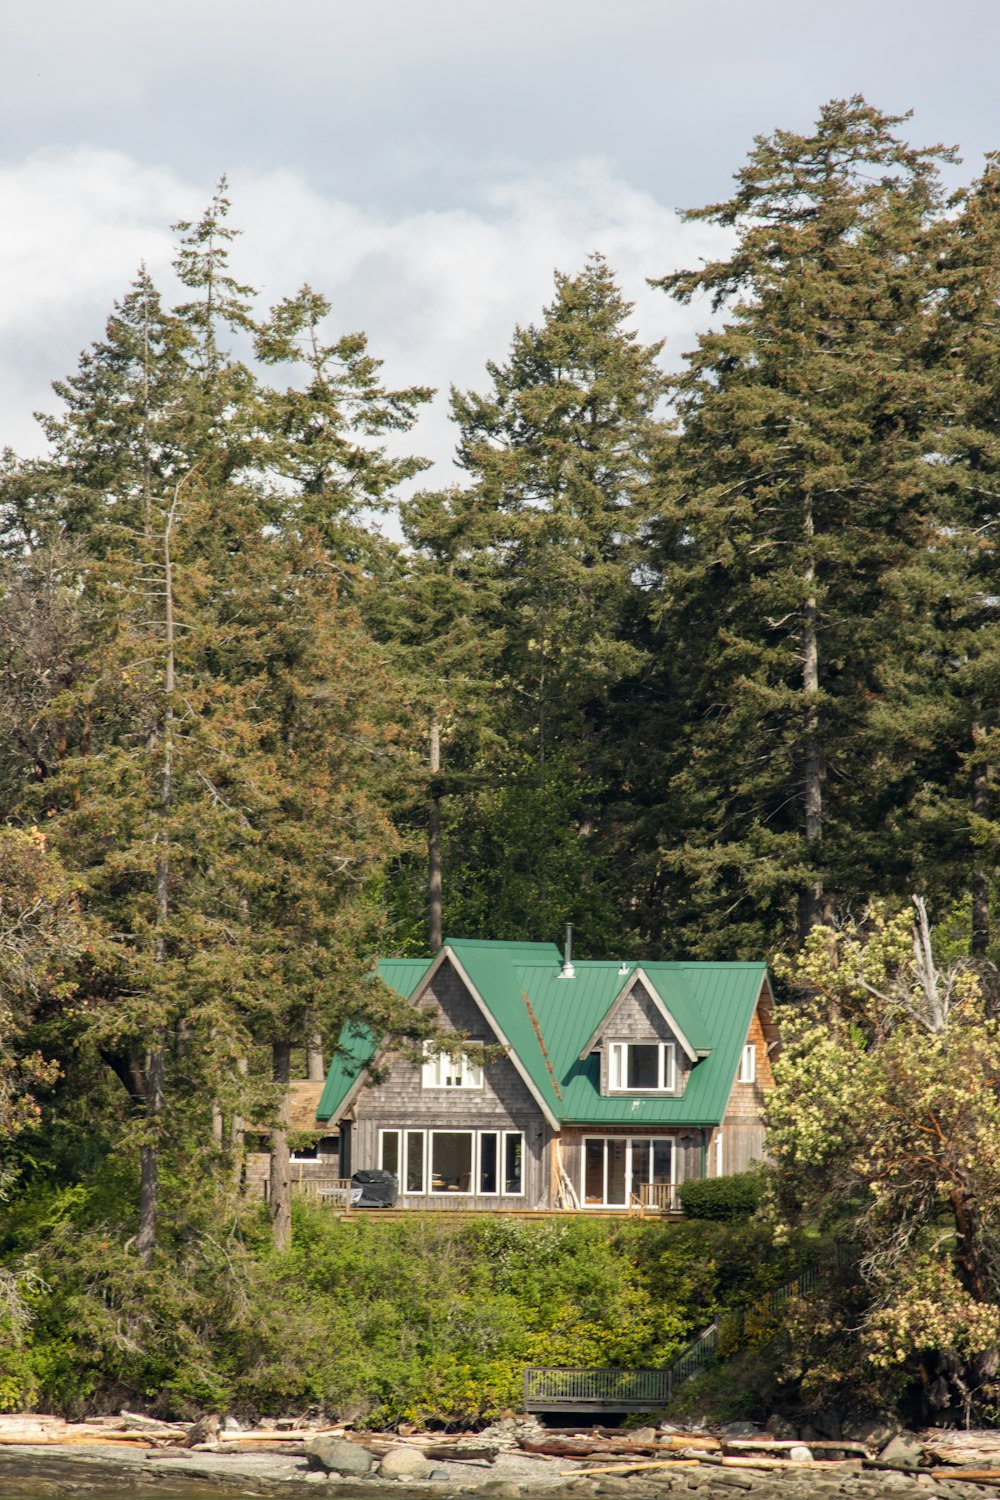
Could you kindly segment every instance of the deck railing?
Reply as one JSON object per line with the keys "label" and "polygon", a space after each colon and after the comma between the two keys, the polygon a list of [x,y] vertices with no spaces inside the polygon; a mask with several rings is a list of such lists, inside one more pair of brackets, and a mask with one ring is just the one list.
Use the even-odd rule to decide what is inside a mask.
{"label": "deck railing", "polygon": [[294,1195],[305,1197],[326,1205],[350,1211],[351,1205],[351,1178],[315,1174],[310,1176],[303,1175],[299,1180],[293,1179],[292,1190]]}
{"label": "deck railing", "polygon": [[639,1189],[638,1200],[639,1213],[643,1215],[648,1212],[671,1213],[681,1212],[681,1207],[676,1184],[642,1184]]}
{"label": "deck railing", "polygon": [[[796,1276],[766,1293],[745,1308],[726,1311],[710,1325],[663,1370],[594,1370],[532,1367],[524,1371],[524,1399],[527,1412],[582,1410],[652,1410],[666,1406],[677,1388],[745,1344],[774,1335],[776,1315],[787,1300],[810,1290],[820,1282],[824,1268],[819,1261],[803,1267]],[[843,1257],[838,1247],[836,1266],[840,1270]]]}
{"label": "deck railing", "polygon": [[[339,1208],[347,1212],[351,1212],[351,1179],[323,1174],[314,1174],[307,1176],[292,1175],[291,1188],[293,1196],[306,1198],[328,1206]],[[265,1201],[270,1201],[270,1180],[265,1177],[260,1181],[259,1188]]]}
{"label": "deck railing", "polygon": [[550,1368],[530,1367],[524,1370],[524,1410],[533,1412],[573,1410],[606,1411],[644,1411],[664,1406],[670,1398],[671,1382],[669,1370],[631,1370]]}

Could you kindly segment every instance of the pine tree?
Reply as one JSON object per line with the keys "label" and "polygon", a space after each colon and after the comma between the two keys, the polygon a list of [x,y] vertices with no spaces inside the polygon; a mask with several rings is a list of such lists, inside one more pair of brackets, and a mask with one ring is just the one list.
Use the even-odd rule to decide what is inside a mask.
{"label": "pine tree", "polygon": [[902,652],[913,612],[923,621],[935,592],[925,565],[937,531],[928,502],[928,459],[939,419],[937,382],[924,357],[935,276],[932,226],[943,205],[937,167],[951,152],[912,149],[893,132],[901,119],[883,115],[858,98],[826,105],[811,135],[783,131],[758,139],[731,199],[688,215],[734,228],[737,244],[729,258],[667,277],[658,284],[683,301],[706,294],[726,321],[702,339],[675,387],[680,424],[674,472],[675,500],[662,518],[665,603],[662,628],[671,691],[682,696],[690,726],[674,747],[670,816],[685,807],[683,825],[660,824],[663,860],[687,917],[686,944],[699,950],[753,951],[795,922],[801,935],[830,914],[835,900],[879,888],[896,856],[881,832],[882,814],[899,800],[901,742],[880,752],[870,729],[896,651]]}
{"label": "pine tree", "polygon": [[617,922],[598,876],[604,862],[602,808],[614,797],[617,784],[613,698],[644,661],[640,627],[645,602],[635,580],[650,509],[649,470],[663,431],[656,411],[665,387],[656,346],[642,346],[627,325],[632,306],[624,301],[604,260],[594,255],[580,276],[556,276],[556,293],[540,325],[516,329],[507,363],[487,365],[492,384],[488,394],[452,392],[453,414],[459,428],[459,462],[470,478],[465,488],[416,498],[403,515],[407,536],[457,592],[466,589],[472,601],[471,677],[494,685],[484,736],[480,725],[464,744],[461,720],[448,735],[445,776],[478,777],[485,790],[446,802],[445,907],[450,919],[487,932],[550,936],[567,916],[586,922],[594,945],[610,939]]}
{"label": "pine tree", "polygon": [[942,412],[932,476],[940,528],[932,556],[940,587],[935,627],[916,654],[905,687],[911,714],[919,715],[934,741],[927,781],[934,791],[924,816],[935,825],[933,860],[942,876],[941,896],[969,901],[971,952],[984,955],[990,944],[990,912],[1000,837],[995,800],[996,767],[1000,756],[1000,726],[994,709],[1000,692],[1000,637],[995,588],[1000,479],[1000,157],[989,156],[982,176],[956,198],[954,215],[941,227],[939,242],[940,295],[935,303],[929,358],[942,385]]}
{"label": "pine tree", "polygon": [[[357,612],[341,602],[340,578],[356,566],[322,536],[322,502],[287,466],[295,439],[282,424],[296,393],[265,388],[225,347],[226,334],[251,329],[250,291],[229,275],[225,198],[220,193],[198,225],[183,225],[177,271],[193,296],[167,312],[144,274],[110,320],[106,338],[83,357],[78,373],[59,387],[66,411],[46,424],[53,454],[39,463],[9,466],[3,495],[10,523],[32,558],[70,548],[86,621],[80,659],[44,711],[61,725],[56,766],[36,788],[22,787],[18,816],[37,812],[79,881],[93,937],[79,977],[84,1040],[119,1078],[135,1108],[125,1133],[141,1157],[138,1255],[147,1266],[155,1256],[164,1154],[202,1174],[221,1160],[213,1120],[237,1120],[267,1096],[239,1065],[261,1043],[275,1056],[276,1240],[287,1244],[288,1173],[281,1114],[288,1050],[318,1027],[335,1036],[345,1018],[371,1015],[391,1031],[392,996],[365,973],[380,925],[372,878],[394,845],[380,791],[400,738],[391,684]],[[390,478],[357,474],[357,492],[372,494]],[[364,445],[354,444],[353,467],[364,468]],[[358,377],[374,400],[371,367]],[[342,416],[346,448],[355,415]]]}

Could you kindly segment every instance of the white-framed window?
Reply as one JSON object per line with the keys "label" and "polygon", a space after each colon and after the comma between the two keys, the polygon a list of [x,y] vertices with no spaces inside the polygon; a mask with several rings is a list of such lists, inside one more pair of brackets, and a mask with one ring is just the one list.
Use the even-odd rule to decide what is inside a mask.
{"label": "white-framed window", "polygon": [[756,1047],[754,1043],[750,1042],[743,1045],[738,1078],[739,1083],[754,1083],[756,1078]]}
{"label": "white-framed window", "polygon": [[396,1176],[401,1192],[413,1194],[425,1193],[425,1132],[394,1130],[380,1130],[379,1164],[382,1169],[392,1172]]}
{"label": "white-framed window", "polygon": [[426,1195],[451,1194],[489,1196],[523,1196],[523,1133],[519,1131],[489,1130],[482,1131],[433,1129],[425,1130],[386,1129],[379,1132],[379,1166],[397,1176],[402,1193]]}
{"label": "white-framed window", "polygon": [[466,1088],[483,1088],[483,1069],[480,1064],[472,1063],[462,1052],[454,1054],[432,1050],[434,1044],[430,1041],[424,1041],[424,1061],[422,1067],[422,1086],[426,1089]]}
{"label": "white-framed window", "polygon": [[608,1083],[609,1092],[676,1092],[676,1051],[674,1042],[641,1043],[626,1041],[614,1041],[609,1044],[609,1060]]}
{"label": "white-framed window", "polygon": [[647,1184],[668,1187],[675,1182],[674,1142],[671,1137],[584,1137],[580,1202],[586,1207],[623,1207],[639,1196],[641,1188]]}

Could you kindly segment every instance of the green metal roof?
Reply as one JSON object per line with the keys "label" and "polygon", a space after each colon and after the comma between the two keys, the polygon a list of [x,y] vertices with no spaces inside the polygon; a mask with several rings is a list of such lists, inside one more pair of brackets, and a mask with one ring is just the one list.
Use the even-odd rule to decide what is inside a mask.
{"label": "green metal roof", "polygon": [[[371,1060],[378,1049],[378,1038],[366,1027],[352,1023],[344,1028],[329,1069],[316,1113],[318,1121],[326,1121],[336,1116],[362,1070]],[[377,975],[406,1000],[411,995],[430,965],[429,959],[380,959],[377,964]]]}
{"label": "green metal roof", "polygon": [[[575,978],[561,979],[562,956],[554,944],[448,939],[446,944],[545,1105],[557,1121],[576,1124],[705,1125],[721,1122],[766,970],[764,963],[621,963],[613,961],[574,961]],[[599,1058],[579,1056],[639,968],[695,1052],[704,1053],[690,1071],[682,1098],[599,1094]],[[347,1028],[331,1067],[317,1114],[323,1120],[336,1116],[361,1070],[378,1049],[374,1037],[361,1027]],[[392,959],[379,961],[378,974],[403,996],[413,995],[432,966],[430,960]]]}

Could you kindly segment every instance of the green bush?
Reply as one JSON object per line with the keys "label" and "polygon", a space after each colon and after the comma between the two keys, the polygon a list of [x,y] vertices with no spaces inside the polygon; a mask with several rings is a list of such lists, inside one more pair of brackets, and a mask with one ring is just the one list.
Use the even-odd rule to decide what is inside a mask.
{"label": "green bush", "polygon": [[750,1171],[716,1178],[686,1181],[679,1186],[678,1193],[683,1210],[692,1219],[723,1221],[748,1217],[756,1211],[760,1204],[763,1191],[763,1177],[760,1171]]}
{"label": "green bush", "polygon": [[[302,1200],[294,1203],[294,1244],[285,1254],[273,1252],[263,1210],[227,1197],[165,1179],[163,1237],[154,1270],[142,1271],[131,1243],[133,1206],[106,1164],[98,1180],[68,1188],[41,1180],[0,1209],[0,1264],[22,1279],[30,1320],[19,1329],[0,1327],[0,1410],[35,1405],[74,1416],[133,1407],[189,1419],[206,1408],[267,1417],[313,1410],[376,1428],[404,1421],[473,1425],[519,1403],[524,1366],[644,1367],[665,1365],[723,1307],[744,1305],[789,1274],[795,1247],[775,1244],[766,1224],[605,1220],[570,1216],[530,1220],[473,1214],[461,1221],[427,1212],[384,1221],[375,1213],[342,1219]],[[113,1191],[126,1198],[129,1219],[115,1223]]]}

